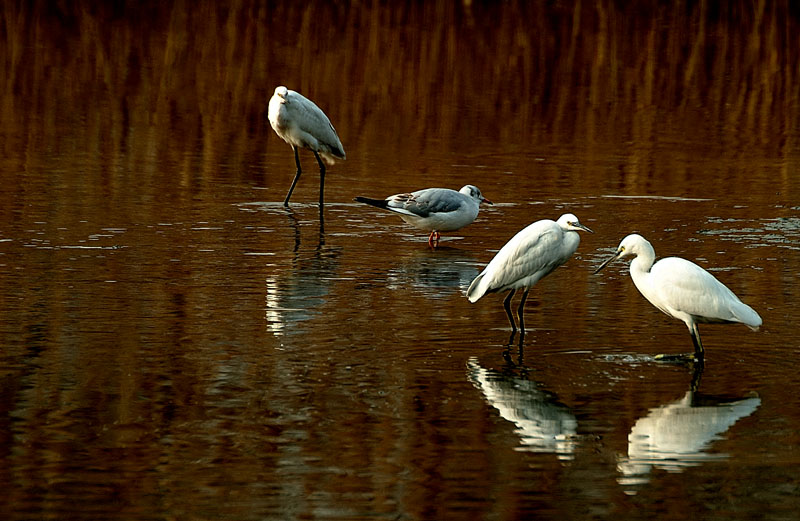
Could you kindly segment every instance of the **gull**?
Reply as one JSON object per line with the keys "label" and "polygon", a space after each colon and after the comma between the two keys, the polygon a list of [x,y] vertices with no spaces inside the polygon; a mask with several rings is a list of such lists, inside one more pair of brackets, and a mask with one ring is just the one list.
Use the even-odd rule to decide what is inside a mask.
{"label": "gull", "polygon": [[332,165],[336,159],[344,160],[346,156],[341,141],[327,116],[315,103],[298,93],[283,86],[278,86],[269,102],[268,118],[272,127],[281,138],[293,147],[297,171],[283,204],[288,207],[289,200],[302,172],[298,152],[298,148],[308,148],[314,153],[320,168],[319,206],[321,211],[324,200],[324,189],[325,167],[323,160]]}
{"label": "gull", "polygon": [[440,232],[455,231],[472,223],[477,218],[480,203],[492,204],[492,202],[482,196],[481,191],[473,185],[465,185],[460,191],[444,188],[430,188],[408,193],[403,193],[392,195],[384,199],[373,199],[359,196],[354,200],[397,213],[404,221],[424,231],[429,231],[428,243],[433,249],[439,244]]}
{"label": "gull", "polygon": [[651,244],[641,235],[631,234],[622,240],[613,256],[609,258],[596,269],[595,274],[614,260],[631,257],[630,272],[635,285],[641,294],[652,304],[667,315],[683,321],[689,329],[695,349],[694,356],[688,355],[669,356],[661,354],[656,358],[690,360],[703,363],[704,351],[697,325],[699,323],[742,323],[756,331],[762,323],[762,319],[752,308],[742,302],[734,293],[707,271],[696,264],[683,258],[669,257],[655,262],[655,252]]}
{"label": "gull", "polygon": [[568,213],[563,215],[556,221],[547,219],[534,222],[519,232],[504,245],[486,267],[472,282],[466,294],[469,301],[473,303],[488,293],[511,290],[504,301],[504,307],[512,328],[512,338],[516,327],[510,308],[510,302],[517,289],[524,289],[517,311],[521,333],[524,336],[524,305],[531,287],[541,279],[566,262],[576,250],[580,242],[579,230],[593,233],[590,229],[580,223],[575,215]]}

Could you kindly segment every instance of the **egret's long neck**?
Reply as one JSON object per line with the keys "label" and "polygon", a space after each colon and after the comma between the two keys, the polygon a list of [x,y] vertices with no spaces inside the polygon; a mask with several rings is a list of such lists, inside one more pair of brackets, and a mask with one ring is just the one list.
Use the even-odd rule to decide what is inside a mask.
{"label": "egret's long neck", "polygon": [[648,276],[655,260],[655,253],[651,245],[647,244],[642,246],[633,260],[630,265],[630,273],[635,284],[642,294],[646,292]]}
{"label": "egret's long neck", "polygon": [[566,254],[567,258],[571,257],[573,253],[577,250],[580,242],[580,235],[577,231],[573,230],[566,230],[564,233],[564,250]]}

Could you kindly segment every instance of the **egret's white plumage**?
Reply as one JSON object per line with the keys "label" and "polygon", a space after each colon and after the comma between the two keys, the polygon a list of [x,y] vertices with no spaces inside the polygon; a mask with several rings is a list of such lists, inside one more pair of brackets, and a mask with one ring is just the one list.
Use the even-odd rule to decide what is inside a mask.
{"label": "egret's white plumage", "polygon": [[324,200],[324,184],[325,168],[324,161],[331,165],[336,159],[345,159],[346,155],[341,142],[332,124],[326,115],[315,103],[298,93],[283,86],[278,86],[269,102],[268,118],[277,135],[293,147],[297,169],[296,174],[283,205],[288,206],[289,199],[302,172],[299,159],[298,148],[308,148],[314,153],[320,168],[320,187],[319,202],[321,207]]}
{"label": "egret's white plumage", "polygon": [[523,317],[524,305],[530,288],[541,279],[566,262],[576,250],[580,242],[578,231],[582,230],[592,233],[590,229],[580,223],[575,215],[567,213],[561,216],[558,221],[542,220],[533,223],[519,232],[503,246],[482,272],[473,280],[467,292],[468,299],[473,303],[488,293],[510,290],[509,294],[504,301],[504,307],[514,332],[516,328],[510,308],[510,302],[516,290],[525,288],[517,312],[521,330],[524,335],[524,321]]}
{"label": "egret's white plumage", "polygon": [[404,221],[422,230],[430,232],[428,244],[433,247],[439,244],[440,232],[454,231],[470,224],[475,220],[479,212],[479,205],[483,203],[492,204],[488,199],[484,198],[480,190],[472,185],[466,185],[458,191],[444,188],[430,188],[408,193],[395,194],[384,199],[374,199],[363,197],[355,197],[356,201],[364,203],[397,213]]}
{"label": "egret's white plumage", "polygon": [[568,408],[558,402],[552,394],[542,389],[535,381],[505,371],[501,373],[482,367],[476,358],[472,357],[467,362],[469,379],[477,389],[481,391],[488,404],[496,408],[502,418],[515,424],[523,446],[522,450],[537,452],[556,453],[561,460],[572,460],[576,445],[578,423],[575,416]]}
{"label": "egret's white plumage", "polygon": [[653,467],[678,473],[687,467],[697,465],[701,462],[726,457],[718,452],[708,452],[710,445],[739,420],[752,414],[762,403],[757,395],[738,400],[729,400],[706,396],[698,397],[695,392],[690,390],[679,400],[651,409],[646,416],[639,418],[633,426],[628,436],[628,456],[618,460],[617,469],[625,476],[621,481],[625,482],[638,475],[646,474]]}
{"label": "egret's white plumage", "polygon": [[703,360],[703,348],[697,327],[697,323],[742,323],[755,330],[762,324],[762,319],[752,308],[743,303],[734,293],[707,271],[694,263],[678,257],[665,258],[655,262],[655,253],[651,244],[639,234],[630,234],[622,240],[614,255],[601,264],[594,272],[597,273],[612,261],[620,258],[633,257],[630,266],[630,273],[636,287],[649,302],[666,314],[683,321],[689,329],[695,348],[695,359],[699,361]]}

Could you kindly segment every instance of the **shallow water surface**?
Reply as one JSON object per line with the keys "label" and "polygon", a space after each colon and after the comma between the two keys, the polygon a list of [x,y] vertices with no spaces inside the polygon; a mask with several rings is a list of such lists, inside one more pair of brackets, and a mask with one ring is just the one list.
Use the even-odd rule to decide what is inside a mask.
{"label": "shallow water surface", "polygon": [[[0,100],[0,380],[0,507],[9,519],[605,519],[616,518],[793,519],[800,505],[800,377],[797,372],[800,251],[797,48],[797,12],[783,4],[743,3],[728,13],[698,5],[627,12],[615,4],[574,2],[396,6],[200,4],[194,9],[156,4],[85,9],[3,6],[7,21]],[[592,272],[633,231],[648,237],[659,256],[684,256],[709,270],[762,315],[764,327],[700,325],[707,358],[703,369],[655,361],[655,354],[692,351],[686,326],[660,313],[638,294],[623,262]],[[464,290],[500,247],[526,224],[570,211],[591,228],[573,258],[534,288],[526,306],[526,337],[512,336],[499,294],[469,304]],[[349,156],[328,169],[323,218],[317,207],[318,174],[312,153],[301,151],[304,173],[288,209],[281,204],[295,171],[291,148],[276,137],[265,120],[266,101],[278,83],[302,91],[329,113]],[[492,202],[471,226],[444,235],[438,249],[396,216],[352,201],[433,186],[457,188],[475,183]]]}

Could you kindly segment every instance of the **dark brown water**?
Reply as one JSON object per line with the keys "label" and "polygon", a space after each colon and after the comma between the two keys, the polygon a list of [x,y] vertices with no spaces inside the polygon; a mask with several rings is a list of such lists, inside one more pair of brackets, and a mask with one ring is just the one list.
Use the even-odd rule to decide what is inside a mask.
{"label": "dark brown water", "polygon": [[[798,273],[800,269],[800,11],[786,2],[693,2],[625,8],[613,2],[302,5],[118,2],[114,6],[2,4],[0,18],[0,507],[6,519],[687,519],[795,519],[800,505],[800,346]],[[681,255],[706,267],[760,313],[765,325],[756,333],[742,326],[700,326],[707,352],[705,370],[654,362],[655,353],[692,350],[685,325],[658,312],[639,295],[622,263],[591,274],[626,234],[636,231],[649,238],[659,255]],[[531,222],[567,211],[592,228],[572,260],[533,289],[527,310],[528,333],[522,345],[507,345],[510,330],[498,294],[471,304],[462,296],[470,281],[512,234]],[[324,229],[316,208],[318,176],[311,153],[300,154],[306,168],[289,211],[280,206],[294,172],[291,149],[273,133],[266,119],[266,101],[280,83],[302,92],[328,112],[349,157],[328,170]],[[445,236],[438,251],[398,218],[352,202],[353,195],[381,196],[431,186],[458,187],[475,183],[493,202],[471,226]]]}

